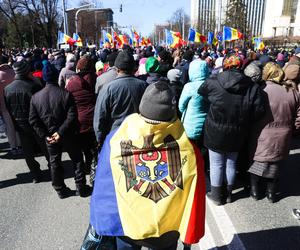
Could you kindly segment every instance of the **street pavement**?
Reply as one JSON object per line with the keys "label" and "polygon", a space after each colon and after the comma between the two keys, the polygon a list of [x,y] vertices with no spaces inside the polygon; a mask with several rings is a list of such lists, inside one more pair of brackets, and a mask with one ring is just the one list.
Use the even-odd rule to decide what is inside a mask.
{"label": "street pavement", "polygon": [[[24,159],[7,159],[1,158],[6,153],[8,145],[5,139],[0,139],[0,240],[1,244],[0,249],[7,250],[21,249],[25,250],[40,249],[47,250],[68,249],[72,250],[80,248],[84,236],[89,222],[89,206],[90,198],[82,198],[75,195],[75,184],[73,178],[71,162],[66,154],[63,155],[63,162],[66,172],[66,183],[74,192],[74,196],[63,200],[59,199],[51,186],[47,165],[44,157],[37,157],[45,177],[45,181],[37,184],[32,184]],[[207,200],[206,227],[206,235],[199,243],[192,246],[192,250],[217,249],[234,249],[241,250],[245,249],[256,250],[300,250],[300,220],[296,220],[291,214],[292,208],[300,208],[300,140],[294,140],[290,156],[281,174],[280,185],[280,200],[274,204],[270,204],[265,198],[256,202],[245,195],[243,189],[237,185],[233,195],[236,200],[232,203],[217,207]],[[182,249],[182,244],[180,243],[178,249]]]}

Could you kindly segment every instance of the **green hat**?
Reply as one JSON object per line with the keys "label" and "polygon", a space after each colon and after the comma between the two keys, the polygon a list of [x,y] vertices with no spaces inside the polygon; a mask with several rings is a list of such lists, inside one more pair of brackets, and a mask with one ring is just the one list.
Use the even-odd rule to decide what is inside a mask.
{"label": "green hat", "polygon": [[147,73],[155,73],[159,72],[160,66],[158,60],[154,57],[150,57],[146,60],[146,64],[145,65]]}

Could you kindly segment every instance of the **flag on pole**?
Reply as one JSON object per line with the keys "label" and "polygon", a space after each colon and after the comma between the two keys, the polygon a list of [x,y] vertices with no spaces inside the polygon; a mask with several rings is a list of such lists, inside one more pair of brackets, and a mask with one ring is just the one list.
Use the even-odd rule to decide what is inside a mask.
{"label": "flag on pole", "polygon": [[190,28],[189,30],[188,41],[193,42],[195,41],[196,32],[195,29]]}
{"label": "flag on pole", "polygon": [[264,43],[261,37],[254,37],[252,38],[252,42],[254,45],[254,49],[257,50],[263,50],[265,47]]}
{"label": "flag on pole", "polygon": [[74,45],[76,41],[77,40],[75,40],[69,36],[64,33],[60,31],[58,31],[58,43],[61,44],[66,43],[70,45],[70,46],[74,46]]}
{"label": "flag on pole", "polygon": [[140,38],[139,34],[137,33],[133,26],[132,25],[131,31],[133,35],[133,41],[134,39],[137,43]]}
{"label": "flag on pole", "polygon": [[215,46],[218,44],[218,40],[214,33],[215,32],[208,32],[208,34],[207,43]]}
{"label": "flag on pole", "polygon": [[107,31],[106,33],[106,30],[102,30],[102,35],[104,42],[112,43],[112,38],[111,33],[110,35]]}
{"label": "flag on pole", "polygon": [[82,47],[83,46],[82,41],[78,34],[74,33],[73,34],[73,40],[75,40],[75,44],[73,44],[79,47]]}
{"label": "flag on pole", "polygon": [[236,29],[230,27],[224,26],[223,29],[223,40],[226,41],[231,41],[241,39],[243,38],[243,34]]}
{"label": "flag on pole", "polygon": [[166,44],[170,46],[173,42],[174,41],[171,31],[167,29],[165,29],[165,31],[166,37],[165,35],[166,39]]}
{"label": "flag on pole", "polygon": [[201,43],[205,43],[207,39],[206,40],[206,36],[203,35],[196,31],[195,29],[191,28],[189,30],[188,40],[191,42]]}

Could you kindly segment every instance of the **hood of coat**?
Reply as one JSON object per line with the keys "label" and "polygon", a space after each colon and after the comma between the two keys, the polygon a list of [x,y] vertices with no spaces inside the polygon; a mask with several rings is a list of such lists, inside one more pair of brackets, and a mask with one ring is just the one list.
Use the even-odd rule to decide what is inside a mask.
{"label": "hood of coat", "polygon": [[222,72],[219,74],[217,76],[218,81],[223,88],[227,91],[231,93],[235,93],[238,94],[243,93],[248,89],[251,84],[253,84],[249,77],[245,76],[243,73],[238,70],[232,69],[234,70],[229,70]]}
{"label": "hood of coat", "polygon": [[291,80],[297,83],[300,82],[300,66],[293,64],[295,65],[287,65],[287,66],[284,70],[285,76],[284,80]]}
{"label": "hood of coat", "polygon": [[209,75],[209,71],[208,64],[204,61],[200,59],[195,59],[197,60],[192,61],[189,66],[189,78],[191,82],[198,81],[202,81],[206,79]]}
{"label": "hood of coat", "polygon": [[76,68],[76,64],[75,66],[76,63],[72,61],[68,61],[70,62],[66,62],[66,69],[71,70],[75,72]]}

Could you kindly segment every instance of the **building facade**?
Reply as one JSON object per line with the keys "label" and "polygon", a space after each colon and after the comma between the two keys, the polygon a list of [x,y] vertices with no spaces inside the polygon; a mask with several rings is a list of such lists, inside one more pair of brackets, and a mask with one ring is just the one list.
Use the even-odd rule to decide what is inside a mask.
{"label": "building facade", "polygon": [[300,36],[300,0],[277,0],[275,5],[273,0],[267,0],[265,16],[263,31],[263,36],[268,38],[281,37],[295,37]]}
{"label": "building facade", "polygon": [[[249,29],[250,36],[274,37],[279,36],[300,36],[300,0],[241,0],[245,4],[247,11],[247,22]],[[192,26],[198,29],[201,33],[205,33],[208,31],[221,31],[225,18],[226,10],[230,0],[191,0],[191,22]],[[238,28],[237,26],[232,28]]]}
{"label": "building facade", "polygon": [[84,43],[87,41],[90,44],[98,44],[101,37],[101,30],[106,29],[111,26],[113,26],[113,12],[111,8],[105,9],[83,9],[75,8],[67,11],[68,28],[68,32],[71,37],[76,31],[76,22],[75,18],[77,12],[77,25],[78,33]]}
{"label": "building facade", "polygon": [[247,21],[249,29],[251,34],[248,35],[255,36],[261,36],[263,31],[263,26],[265,14],[266,6],[266,1],[268,0],[244,0],[244,4],[246,5],[247,13]]}

